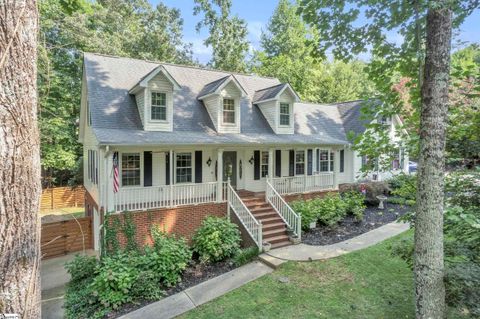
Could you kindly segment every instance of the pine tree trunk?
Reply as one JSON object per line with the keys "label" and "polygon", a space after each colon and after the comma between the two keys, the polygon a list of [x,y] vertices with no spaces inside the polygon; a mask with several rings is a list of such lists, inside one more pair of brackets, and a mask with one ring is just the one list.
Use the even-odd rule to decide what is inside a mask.
{"label": "pine tree trunk", "polygon": [[443,256],[443,212],[444,190],[444,167],[445,133],[447,116],[451,37],[451,11],[447,8],[446,1],[439,1],[437,8],[428,10],[427,19],[426,53],[424,79],[422,87],[422,101],[420,131],[420,152],[418,178],[417,207],[415,226],[415,268],[416,318],[443,318],[445,313],[444,263]]}
{"label": "pine tree trunk", "polygon": [[39,136],[37,122],[36,60],[38,16],[35,0],[16,1],[12,0],[2,0],[0,4],[0,206],[0,313],[17,313],[22,318],[40,318],[40,284],[39,271],[40,249],[39,245],[40,233],[38,213],[41,189],[40,180]]}

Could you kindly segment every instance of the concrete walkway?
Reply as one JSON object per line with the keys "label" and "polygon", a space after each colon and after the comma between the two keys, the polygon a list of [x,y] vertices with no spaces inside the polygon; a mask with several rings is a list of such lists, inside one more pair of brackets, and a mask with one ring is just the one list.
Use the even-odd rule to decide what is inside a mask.
{"label": "concrete walkway", "polygon": [[[66,284],[70,281],[70,277],[65,268],[65,263],[73,259],[76,255],[82,252],[76,252],[64,256],[42,260],[41,263],[41,288],[42,310],[42,318],[49,319],[59,319],[64,318],[63,299]],[[85,254],[92,256],[96,255],[95,250],[87,250]]]}
{"label": "concrete walkway", "polygon": [[258,261],[255,261],[248,264],[216,277],[174,295],[148,305],[137,310],[129,313],[118,319],[136,319],[159,318],[166,319],[173,318],[227,293],[267,274],[272,272],[273,269]]}
{"label": "concrete walkway", "polygon": [[393,237],[409,229],[409,223],[402,223],[392,222],[348,240],[334,244],[321,246],[316,246],[303,244],[288,246],[273,250],[259,256],[261,260],[270,266],[275,268],[287,261],[309,261],[326,259],[336,257],[354,251],[369,247],[389,238]]}

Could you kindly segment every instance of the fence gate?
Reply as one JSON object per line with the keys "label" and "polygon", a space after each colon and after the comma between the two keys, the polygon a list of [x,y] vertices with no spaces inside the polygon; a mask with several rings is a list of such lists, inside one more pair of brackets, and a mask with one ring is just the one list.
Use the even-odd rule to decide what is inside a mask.
{"label": "fence gate", "polygon": [[49,258],[64,255],[72,252],[81,251],[84,249],[93,249],[92,217],[83,217],[81,218],[42,224],[41,229],[41,253],[43,258]]}

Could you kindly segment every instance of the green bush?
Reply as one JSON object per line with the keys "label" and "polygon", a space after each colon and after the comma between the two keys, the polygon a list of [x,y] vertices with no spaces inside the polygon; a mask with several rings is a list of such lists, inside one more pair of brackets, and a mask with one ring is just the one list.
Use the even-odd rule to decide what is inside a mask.
{"label": "green bush", "polygon": [[297,200],[290,203],[291,208],[298,214],[301,214],[302,230],[307,231],[310,229],[309,225],[314,222],[317,222],[319,216],[319,212],[315,205],[316,201],[312,200]]}
{"label": "green bush", "polygon": [[480,264],[468,260],[467,261],[454,263],[448,263],[446,266],[445,278],[446,292],[446,299],[449,304],[453,306],[467,308],[474,317],[480,317]]}
{"label": "green bush", "polygon": [[365,203],[365,197],[362,193],[355,191],[350,191],[342,194],[342,197],[344,202],[346,206],[346,212],[353,215],[358,220],[362,220],[363,218],[363,213],[366,207]]}
{"label": "green bush", "polygon": [[84,279],[91,278],[94,271],[96,267],[98,261],[97,261],[96,257],[92,256],[76,255],[74,259],[66,263],[65,267],[68,273],[70,274],[71,278],[70,282],[75,283],[83,281]]}
{"label": "green bush", "polygon": [[385,182],[375,181],[365,181],[367,182],[345,184],[340,188],[340,192],[342,193],[351,191],[355,191],[360,192],[365,188],[365,202],[369,205],[378,205],[379,201],[376,197],[379,195],[387,195],[390,191],[389,185]]}
{"label": "green bush", "polygon": [[244,249],[240,249],[235,255],[233,259],[234,264],[238,267],[248,263],[253,260],[258,256],[259,252],[258,247],[254,246],[253,247],[249,247]]}
{"label": "green bush", "polygon": [[416,199],[417,183],[417,176],[415,175],[400,174],[395,176],[388,180],[389,185],[391,189],[391,194],[404,199],[405,201],[409,201],[410,204],[414,204]]}
{"label": "green bush", "polygon": [[177,239],[175,236],[166,234],[156,228],[152,228],[153,247],[145,247],[144,252],[146,252],[138,257],[138,268],[144,271],[152,271],[156,274],[155,282],[170,286],[175,285],[181,278],[181,274],[187,266],[192,256],[192,253],[184,238]]}
{"label": "green bush", "polygon": [[475,208],[480,211],[480,171],[461,171],[450,174],[446,179],[446,184],[445,186],[446,190],[450,195],[447,202],[453,206],[459,206],[465,208]]}
{"label": "green bush", "polygon": [[202,224],[197,230],[192,238],[193,248],[199,255],[201,260],[205,262],[215,262],[223,260],[234,255],[236,251],[240,248],[240,240],[241,242],[240,232],[237,226],[224,218],[209,216],[203,220]]}
{"label": "green bush", "polygon": [[346,216],[347,212],[347,205],[342,199],[339,194],[333,194],[329,193],[324,197],[313,200],[312,204],[318,211],[318,220],[323,224],[329,227],[335,226],[339,222]]}
{"label": "green bush", "polygon": [[164,292],[161,287],[158,283],[158,277],[156,273],[151,270],[139,272],[136,278],[132,284],[129,294],[133,297],[134,300],[145,300],[150,301],[157,300],[164,296]]}
{"label": "green bush", "polygon": [[406,261],[406,262],[412,270],[413,269],[414,263],[414,243],[413,236],[411,237],[401,239],[403,240],[397,241],[391,246],[392,254],[401,258]]}

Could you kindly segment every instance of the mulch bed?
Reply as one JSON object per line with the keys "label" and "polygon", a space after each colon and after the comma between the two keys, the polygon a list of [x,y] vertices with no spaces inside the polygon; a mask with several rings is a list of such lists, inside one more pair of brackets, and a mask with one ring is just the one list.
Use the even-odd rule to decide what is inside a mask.
{"label": "mulch bed", "polygon": [[[175,286],[170,288],[165,291],[165,297],[170,296],[196,285],[230,271],[236,268],[231,260],[209,264],[203,264],[193,260],[192,263],[184,272],[182,276],[182,281]],[[119,309],[108,314],[106,318],[116,318],[157,301],[145,301],[137,304],[125,304]]]}
{"label": "mulch bed", "polygon": [[358,221],[352,216],[348,216],[335,227],[331,228],[319,225],[315,228],[302,233],[302,243],[313,245],[327,245],[337,243],[352,238],[376,228],[394,221],[413,209],[411,206],[385,203],[385,209],[381,210],[376,206],[370,206],[365,209],[363,219],[364,220]]}

